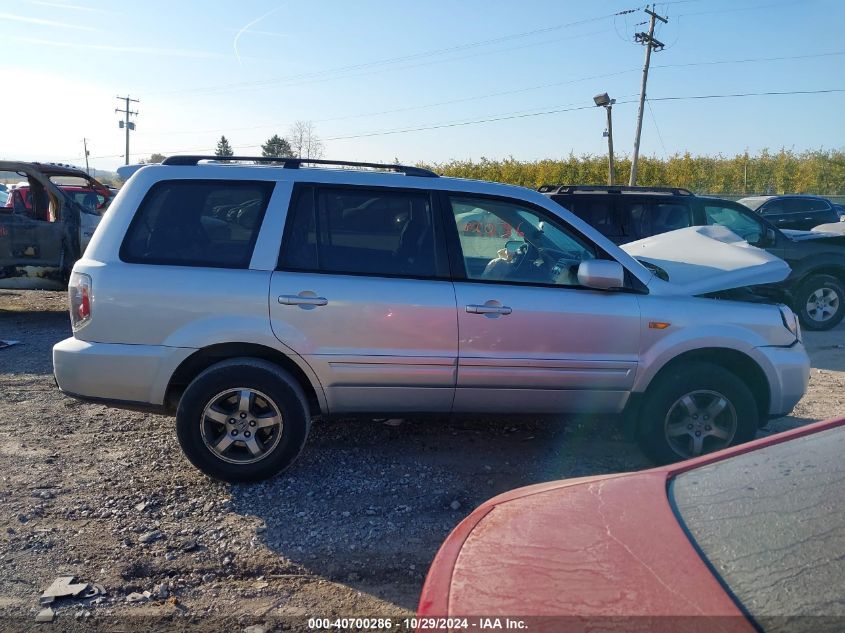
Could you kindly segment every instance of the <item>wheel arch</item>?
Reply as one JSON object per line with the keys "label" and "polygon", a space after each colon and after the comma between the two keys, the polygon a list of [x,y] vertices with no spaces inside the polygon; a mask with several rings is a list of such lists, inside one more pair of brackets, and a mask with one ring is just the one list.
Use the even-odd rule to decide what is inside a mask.
{"label": "wheel arch", "polygon": [[168,411],[175,411],[182,394],[189,383],[204,370],[217,363],[228,359],[242,357],[259,358],[274,363],[290,373],[296,380],[305,394],[311,415],[314,416],[327,413],[325,396],[322,387],[313,372],[307,371],[289,356],[278,350],[261,344],[232,342],[212,345],[199,349],[183,361],[172,374],[165,393],[164,403]]}
{"label": "wheel arch", "polygon": [[796,285],[800,286],[813,276],[828,275],[837,278],[841,283],[845,284],[845,262],[839,263],[830,263],[819,265],[802,272],[801,281]]}
{"label": "wheel arch", "polygon": [[[771,393],[768,379],[763,369],[753,358],[742,352],[731,348],[711,347],[690,350],[682,353],[665,363],[655,374],[648,383],[646,390],[664,375],[684,370],[683,366],[692,362],[706,362],[723,368],[731,372],[747,386],[753,395],[759,414],[758,426],[763,426],[768,420],[771,398]],[[638,411],[632,411],[626,418],[626,436],[633,437],[640,431],[640,425]],[[642,400],[641,396],[634,400],[637,410]]]}

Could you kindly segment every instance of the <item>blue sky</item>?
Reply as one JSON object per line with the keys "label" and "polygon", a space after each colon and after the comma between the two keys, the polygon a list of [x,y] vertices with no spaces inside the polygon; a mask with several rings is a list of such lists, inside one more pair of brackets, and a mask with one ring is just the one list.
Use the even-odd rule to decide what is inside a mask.
{"label": "blue sky", "polygon": [[[88,138],[92,166],[109,169],[123,163],[123,132],[118,127],[117,94],[140,99],[131,146],[132,162],[153,152],[209,151],[224,133],[239,153],[252,154],[273,132],[284,136],[295,120],[312,120],[332,158],[409,162],[512,157],[524,160],[606,152],[603,111],[589,107],[595,94],[606,91],[619,102],[613,110],[616,154],[631,154],[644,49],[632,41],[646,17],[636,1],[473,0],[416,2],[315,0],[310,2],[177,0],[118,3],[99,0],[0,0],[0,49],[5,87],[0,107],[0,157],[82,163],[82,137]],[[676,0],[656,5],[670,20],[656,32],[666,49],[654,55],[647,94],[652,98],[746,92],[845,89],[845,3],[840,0]],[[845,92],[829,94],[651,102],[645,113],[642,153],[659,156],[685,151],[712,155],[772,149],[842,148],[845,144]],[[482,119],[505,120],[390,134],[384,131],[448,125]],[[737,62],[741,60],[797,56],[803,58]],[[641,10],[620,16],[611,15],[633,7]]]}

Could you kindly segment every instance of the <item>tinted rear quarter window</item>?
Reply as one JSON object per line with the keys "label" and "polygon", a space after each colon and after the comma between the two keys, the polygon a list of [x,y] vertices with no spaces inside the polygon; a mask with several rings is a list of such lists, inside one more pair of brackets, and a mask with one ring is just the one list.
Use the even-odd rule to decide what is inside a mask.
{"label": "tinted rear quarter window", "polygon": [[616,238],[622,236],[622,228],[612,200],[608,199],[585,200],[573,199],[566,206],[577,216],[598,230],[607,237]]}
{"label": "tinted rear quarter window", "polygon": [[280,267],[295,270],[393,276],[436,276],[436,265],[434,218],[430,194],[426,192],[399,191],[363,188],[328,188],[311,186],[298,188],[286,229],[286,234],[280,255]]}
{"label": "tinted rear quarter window", "polygon": [[248,268],[253,248],[275,183],[254,181],[173,180],[160,182],[153,186],[142,202],[128,230],[120,251],[121,259],[127,262],[153,264],[234,268]]}
{"label": "tinted rear quarter window", "polygon": [[670,231],[693,226],[691,207],[687,203],[670,201],[644,201],[629,199],[622,199],[617,203],[620,210],[622,228],[625,236],[632,240],[649,237]]}
{"label": "tinted rear quarter window", "polygon": [[670,484],[670,494],[680,518],[697,546],[738,600],[766,631],[841,631],[845,616],[843,590],[845,575],[845,445],[845,427],[838,427],[754,451],[680,474]]}

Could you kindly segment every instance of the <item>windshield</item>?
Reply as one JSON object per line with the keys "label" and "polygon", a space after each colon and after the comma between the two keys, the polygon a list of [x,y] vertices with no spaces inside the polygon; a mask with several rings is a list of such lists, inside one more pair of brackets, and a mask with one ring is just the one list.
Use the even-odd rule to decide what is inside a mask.
{"label": "windshield", "polygon": [[[845,574],[845,490],[845,427],[839,427],[788,441],[683,473],[671,482],[669,492],[680,518],[694,542],[730,590],[765,631],[840,631],[845,611],[842,580]],[[820,613],[832,616],[826,624],[825,618],[795,618]]]}
{"label": "windshield", "polygon": [[770,198],[766,197],[749,197],[738,200],[739,203],[755,211],[766,202]]}

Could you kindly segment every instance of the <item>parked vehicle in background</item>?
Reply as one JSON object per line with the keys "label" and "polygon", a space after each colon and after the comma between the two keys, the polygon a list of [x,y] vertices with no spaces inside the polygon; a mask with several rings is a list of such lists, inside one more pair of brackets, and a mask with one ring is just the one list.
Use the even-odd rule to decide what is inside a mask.
{"label": "parked vehicle in background", "polygon": [[845,221],[845,204],[841,204],[835,203],[833,205],[839,217],[840,221]]}
{"label": "parked vehicle in background", "polygon": [[736,202],[711,197],[697,196],[685,189],[669,188],[545,185],[539,190],[596,228],[617,244],[624,244],[683,227],[705,225],[724,225],[752,245],[764,249],[786,261],[792,270],[788,278],[777,284],[754,289],[793,307],[807,330],[830,330],[842,321],[845,310],[845,235],[840,232],[779,230],[764,217]]}
{"label": "parked vehicle in background", "polygon": [[827,199],[815,196],[801,195],[781,195],[779,196],[755,196],[743,198],[737,201],[763,216],[774,225],[782,229],[809,230],[818,225],[838,221],[839,215],[831,202]]}
{"label": "parked vehicle in background", "polygon": [[[0,178],[11,179],[26,178],[6,192],[8,196],[0,205],[0,288],[60,289],[65,287],[73,264],[83,252],[101,218],[102,209],[90,208],[76,200],[75,185],[56,184],[76,178],[89,183],[85,196],[96,198],[104,187],[79,170],[47,164],[0,161]],[[104,196],[104,205],[110,200]]]}
{"label": "parked vehicle in background", "polygon": [[[711,265],[688,265],[687,285],[662,281],[594,229],[538,192],[502,184],[446,178],[416,167],[281,158],[244,159],[176,156],[138,171],[128,181],[74,272],[69,287],[73,335],[52,349],[58,388],[72,396],[119,406],[175,413],[178,438],[189,461],[211,476],[233,482],[266,479],[289,466],[302,449],[313,417],[360,415],[370,417],[417,414],[500,414],[623,413],[626,429],[655,461],[671,461],[749,440],[771,418],[787,414],[805,393],[810,370],[797,319],[788,307],[693,297],[729,288],[739,271],[715,275]],[[518,229],[509,237],[465,234],[460,219],[485,212]],[[778,281],[789,273],[785,263],[759,250],[750,265],[763,281]]]}
{"label": "parked vehicle in background", "polygon": [[589,629],[593,620],[600,631],[728,631],[735,633],[774,631],[839,633],[845,611],[841,588],[845,585],[845,466],[845,419],[807,426],[676,465],[638,472],[580,478],[540,484],[507,492],[482,504],[455,528],[442,545],[429,570],[419,601],[419,618],[480,617],[521,617],[532,631],[552,631]]}

